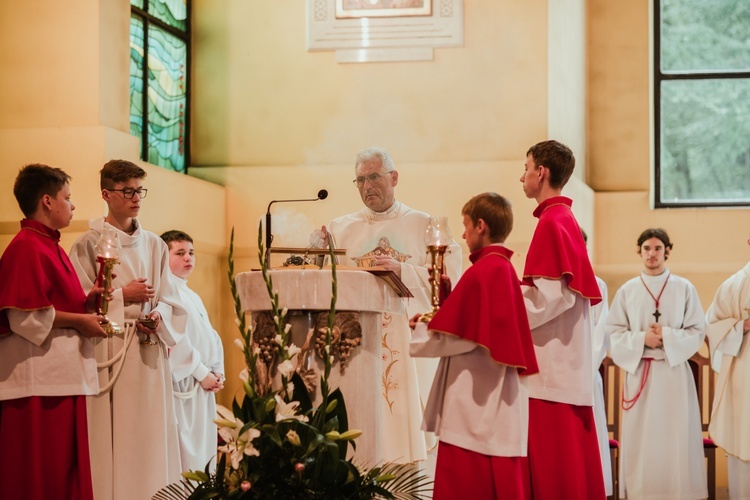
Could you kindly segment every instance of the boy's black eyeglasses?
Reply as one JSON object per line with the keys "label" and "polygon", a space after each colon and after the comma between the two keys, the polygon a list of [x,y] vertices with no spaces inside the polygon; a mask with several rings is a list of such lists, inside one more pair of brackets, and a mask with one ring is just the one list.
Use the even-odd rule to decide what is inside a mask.
{"label": "boy's black eyeglasses", "polygon": [[125,199],[132,199],[136,193],[142,199],[146,197],[148,190],[145,188],[140,188],[136,190],[127,188],[125,189],[106,189],[109,191],[114,191],[121,192]]}

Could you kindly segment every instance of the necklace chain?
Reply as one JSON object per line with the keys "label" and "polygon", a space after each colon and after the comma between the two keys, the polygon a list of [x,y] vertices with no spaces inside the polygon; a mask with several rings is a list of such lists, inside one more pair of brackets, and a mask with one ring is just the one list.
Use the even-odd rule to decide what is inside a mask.
{"label": "necklace chain", "polygon": [[665,289],[671,275],[671,273],[668,273],[664,283],[657,297],[655,297],[643,279],[642,274],[640,277],[642,283],[645,288],[655,303],[655,311],[654,316],[657,322],[660,316],[659,309],[660,299]]}

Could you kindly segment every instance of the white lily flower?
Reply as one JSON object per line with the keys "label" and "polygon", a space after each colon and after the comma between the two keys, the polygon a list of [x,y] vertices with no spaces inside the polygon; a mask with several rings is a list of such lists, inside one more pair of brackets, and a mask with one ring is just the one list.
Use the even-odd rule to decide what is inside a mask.
{"label": "white lily flower", "polygon": [[260,452],[252,445],[252,440],[260,436],[261,432],[257,429],[253,428],[249,428],[240,435],[237,435],[238,431],[236,429],[232,432],[221,432],[222,430],[227,431],[227,428],[222,428],[219,432],[226,444],[218,447],[219,451],[229,454],[231,464],[234,469],[239,469],[243,455],[252,456],[259,456]]}
{"label": "white lily flower", "polygon": [[286,316],[288,312],[288,308],[286,307],[285,306],[282,310],[281,315],[282,318]]}
{"label": "white lily flower", "polygon": [[235,320],[234,320],[237,326],[240,326],[240,322],[239,318],[235,318]]}
{"label": "white lily flower", "polygon": [[285,360],[277,367],[282,376],[289,378],[295,371],[296,367],[294,363],[290,360]]}
{"label": "white lily flower", "polygon": [[285,326],[284,333],[288,334],[292,327],[291,323],[287,323]]}
{"label": "white lily flower", "polygon": [[295,344],[291,344],[288,348],[288,352],[290,359],[297,355],[300,351],[301,353],[301,348]]}
{"label": "white lily flower", "polygon": [[280,396],[276,395],[275,397],[276,403],[276,421],[278,422],[283,420],[294,419],[304,422],[310,420],[306,416],[296,414],[299,406],[299,402],[293,401],[287,404],[283,400]]}
{"label": "white lily flower", "polygon": [[245,368],[240,372],[239,377],[243,382],[248,383],[249,381],[249,370],[246,368]]}
{"label": "white lily flower", "polygon": [[235,417],[232,411],[221,405],[217,405],[216,410],[219,417],[214,421],[220,428],[227,428],[232,429],[241,428],[244,423],[239,419]]}
{"label": "white lily flower", "polygon": [[289,382],[286,387],[286,391],[289,395],[293,394],[294,390],[294,386],[295,387],[293,382]]}
{"label": "white lily flower", "polygon": [[239,339],[234,339],[234,343],[239,349],[244,351],[244,343]]}

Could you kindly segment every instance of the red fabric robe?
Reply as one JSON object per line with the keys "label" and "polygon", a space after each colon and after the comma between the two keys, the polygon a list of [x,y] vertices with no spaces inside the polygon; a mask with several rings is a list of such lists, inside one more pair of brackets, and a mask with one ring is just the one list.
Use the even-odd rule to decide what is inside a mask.
{"label": "red fabric robe", "polygon": [[[453,335],[480,345],[487,350],[494,361],[517,368],[520,376],[537,373],[538,369],[519,280],[510,261],[512,251],[502,246],[492,245],[473,252],[469,258],[473,264],[464,274],[453,291],[428,325],[429,330]],[[486,498],[525,499],[532,498],[527,457],[492,456],[466,449],[441,441],[439,445],[433,499],[448,500],[458,498]]]}
{"label": "red fabric robe", "polygon": [[496,362],[519,368],[521,376],[537,373],[538,369],[523,299],[518,278],[510,261],[512,251],[502,246],[490,245],[474,252],[469,256],[473,266],[462,276],[456,287],[428,325],[429,330],[455,335],[484,347]]}
{"label": "red fabric robe", "polygon": [[[533,497],[537,499],[575,498],[604,499],[605,493],[601,463],[592,407],[582,406],[531,398],[529,402],[529,463]],[[533,279],[565,279],[569,289],[594,305],[601,302],[601,294],[585,246],[580,228],[571,210],[572,200],[566,197],[559,196],[550,198],[540,203],[533,213],[539,220],[527,255],[523,279],[523,285],[534,286]],[[573,358],[569,363],[577,363]]]}
{"label": "red fabric robe", "polygon": [[565,278],[569,289],[590,300],[593,306],[601,301],[601,295],[586,249],[580,228],[571,210],[572,200],[566,197],[559,196],[547,199],[538,205],[533,214],[539,221],[527,254],[523,277],[523,284],[533,286],[533,278],[560,279]]}
{"label": "red fabric robe", "polygon": [[[36,396],[0,401],[0,498],[24,498],[33,499],[52,498],[93,499],[88,443],[85,396],[80,395],[64,396]],[[79,313],[85,312],[85,295],[69,258],[59,245],[60,233],[34,220],[22,220],[20,231],[9,244],[0,261],[0,361],[2,357],[3,337],[15,335],[10,331],[7,314],[8,309],[31,311],[52,307],[56,310]],[[55,356],[55,352],[49,350],[44,356]]]}

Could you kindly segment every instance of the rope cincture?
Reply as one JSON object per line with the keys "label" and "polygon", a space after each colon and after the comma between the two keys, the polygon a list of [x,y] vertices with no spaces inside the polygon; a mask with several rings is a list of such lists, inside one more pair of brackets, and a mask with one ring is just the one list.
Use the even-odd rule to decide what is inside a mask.
{"label": "rope cincture", "polygon": [[651,364],[654,358],[643,358],[644,364],[643,372],[642,373],[640,386],[636,395],[631,399],[625,399],[625,384],[623,385],[622,392],[622,409],[626,411],[634,407],[636,403],[640,397],[643,390],[647,381],[649,375]]}
{"label": "rope cincture", "polygon": [[99,363],[97,363],[97,368],[100,370],[109,368],[119,361],[119,363],[114,369],[113,375],[107,384],[99,390],[98,395],[101,395],[111,390],[122,372],[125,360],[125,355],[134,337],[136,337],[136,327],[134,321],[126,321],[123,326],[124,326],[123,336],[124,344],[121,350],[113,357],[107,361]]}

